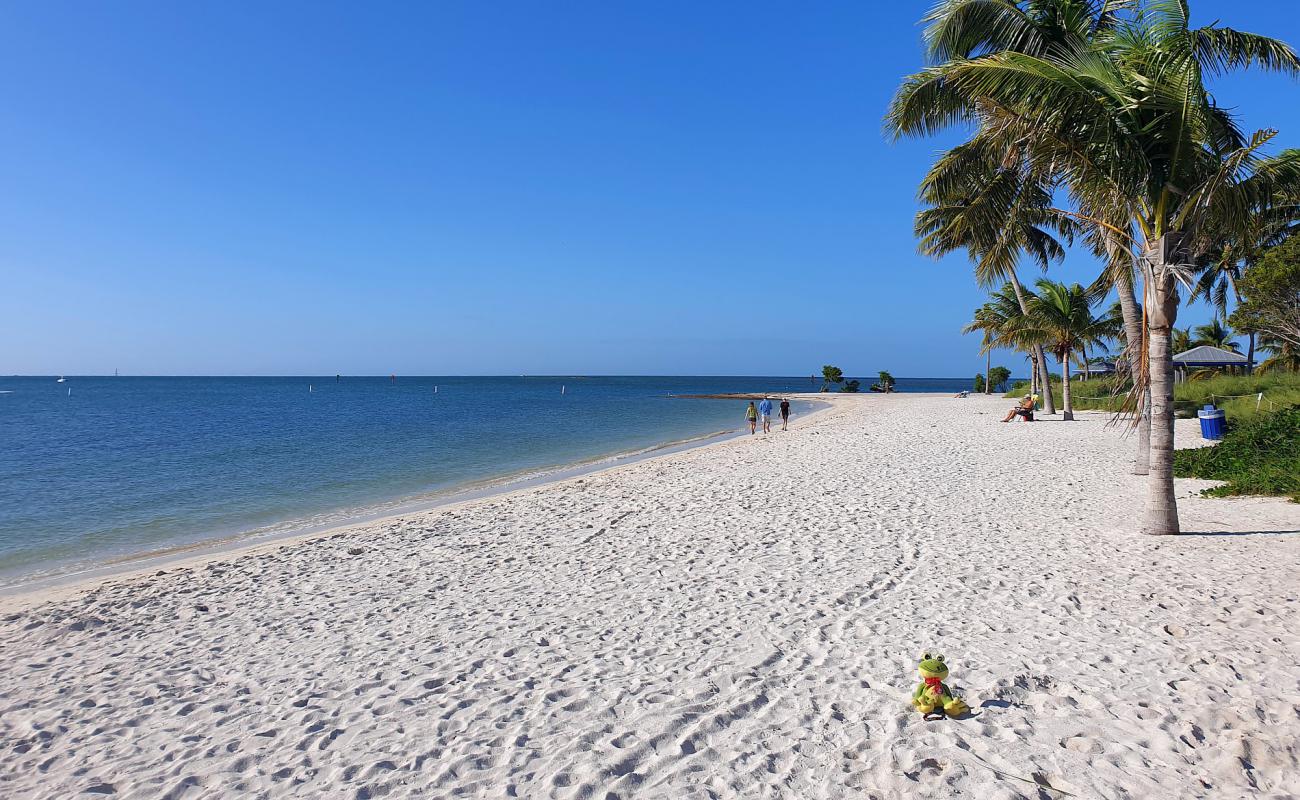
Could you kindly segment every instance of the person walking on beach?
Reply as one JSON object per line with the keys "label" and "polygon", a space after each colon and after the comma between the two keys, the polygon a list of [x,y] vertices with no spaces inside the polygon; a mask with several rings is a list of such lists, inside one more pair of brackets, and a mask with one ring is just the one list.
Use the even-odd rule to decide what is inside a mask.
{"label": "person walking on beach", "polygon": [[772,411],[772,404],[769,398],[765,397],[758,405],[758,411],[761,416],[762,427],[765,434],[770,433],[770,418]]}
{"label": "person walking on beach", "polygon": [[749,405],[746,411],[746,418],[749,424],[751,431],[751,436],[755,433],[758,414],[754,401],[750,401]]}
{"label": "person walking on beach", "polygon": [[788,421],[790,410],[790,404],[788,399],[782,399],[779,405],[780,415],[782,419],[782,430],[784,431],[788,430]]}

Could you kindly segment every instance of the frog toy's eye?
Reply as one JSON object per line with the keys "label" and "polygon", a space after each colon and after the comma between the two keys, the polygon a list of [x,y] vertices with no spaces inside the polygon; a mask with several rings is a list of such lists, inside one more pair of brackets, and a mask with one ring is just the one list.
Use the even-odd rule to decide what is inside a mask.
{"label": "frog toy's eye", "polygon": [[928,651],[927,651],[922,654],[922,660],[930,660],[932,656],[931,655]]}
{"label": "frog toy's eye", "polygon": [[944,664],[945,660],[945,656],[941,654],[937,654],[933,657],[938,661]]}

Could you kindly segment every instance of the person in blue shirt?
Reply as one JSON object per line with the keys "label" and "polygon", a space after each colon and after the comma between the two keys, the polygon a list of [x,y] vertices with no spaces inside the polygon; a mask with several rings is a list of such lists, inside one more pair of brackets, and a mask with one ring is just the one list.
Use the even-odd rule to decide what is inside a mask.
{"label": "person in blue shirt", "polygon": [[762,428],[765,434],[770,433],[770,417],[772,412],[773,406],[770,398],[765,397],[758,405],[758,410],[762,424]]}

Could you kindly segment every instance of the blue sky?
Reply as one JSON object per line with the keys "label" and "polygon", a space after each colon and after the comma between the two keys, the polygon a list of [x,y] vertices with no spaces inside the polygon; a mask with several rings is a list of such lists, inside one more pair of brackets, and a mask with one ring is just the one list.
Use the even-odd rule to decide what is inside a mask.
{"label": "blue sky", "polygon": [[[963,376],[984,369],[976,337],[958,333],[982,298],[963,255],[936,262],[917,256],[911,230],[916,183],[945,140],[886,142],[880,119],[900,76],[920,66],[918,21],[931,1],[885,3],[667,2],[211,3],[73,3],[50,0],[0,10],[0,98],[0,374],[442,374],[594,373],[805,374],[833,362],[852,374]],[[1279,127],[1279,143],[1300,145],[1296,86],[1286,78],[1247,73],[1215,85],[1220,102],[1238,108],[1248,127]],[[1196,20],[1270,33],[1300,46],[1300,18],[1290,0],[1194,0]],[[1096,266],[1081,253],[1053,272],[1060,279],[1088,281]],[[1210,312],[1193,306],[1181,322],[1203,323]]]}

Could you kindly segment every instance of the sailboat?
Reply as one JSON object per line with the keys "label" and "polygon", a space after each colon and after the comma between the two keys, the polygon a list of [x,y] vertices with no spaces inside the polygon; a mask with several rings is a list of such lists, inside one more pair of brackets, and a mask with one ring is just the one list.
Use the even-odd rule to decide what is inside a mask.
{"label": "sailboat", "polygon": [[65,377],[61,375],[57,380],[56,382],[59,383],[63,383],[66,381]]}

